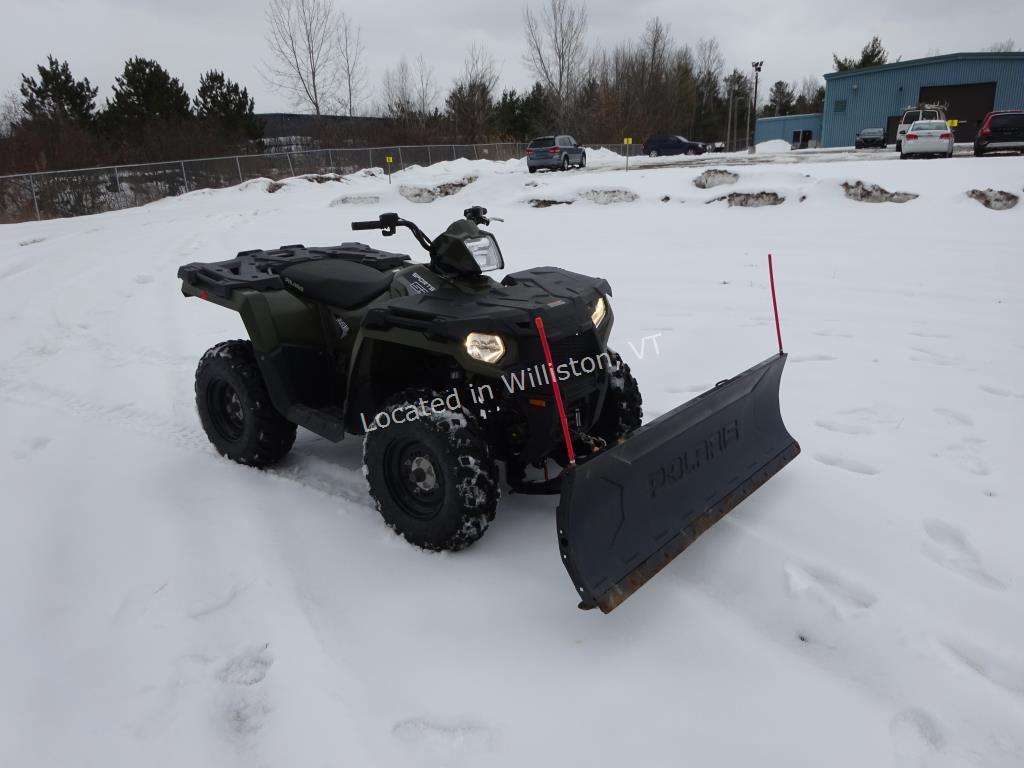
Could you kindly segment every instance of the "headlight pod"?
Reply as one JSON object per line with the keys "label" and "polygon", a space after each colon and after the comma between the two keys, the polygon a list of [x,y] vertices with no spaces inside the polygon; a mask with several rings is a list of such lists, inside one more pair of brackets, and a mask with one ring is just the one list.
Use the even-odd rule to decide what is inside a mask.
{"label": "headlight pod", "polygon": [[480,273],[504,268],[503,260],[501,253],[494,238],[487,233],[482,236],[475,238],[468,238],[464,240],[464,244],[479,268]]}
{"label": "headlight pod", "polygon": [[491,364],[496,363],[505,355],[506,349],[501,337],[493,334],[471,332],[466,336],[465,347],[467,354],[475,360]]}
{"label": "headlight pod", "polygon": [[601,295],[597,300],[593,308],[591,318],[595,327],[599,326],[603,321],[607,314],[607,304],[605,298]]}

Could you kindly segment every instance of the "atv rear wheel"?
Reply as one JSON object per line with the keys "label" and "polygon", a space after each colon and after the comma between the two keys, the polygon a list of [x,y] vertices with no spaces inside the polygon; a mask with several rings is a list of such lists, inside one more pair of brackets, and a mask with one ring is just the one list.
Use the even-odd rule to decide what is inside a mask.
{"label": "atv rear wheel", "polygon": [[257,467],[266,467],[275,464],[289,452],[296,437],[296,425],[286,420],[273,406],[249,341],[236,340],[219,343],[205,353],[197,367],[195,388],[197,408],[204,431],[219,453],[239,463]]}
{"label": "atv rear wheel", "polygon": [[612,363],[609,384],[600,416],[591,430],[593,436],[601,438],[611,446],[626,437],[641,425],[643,413],[642,406],[642,397],[639,387],[628,366],[618,353],[609,349],[608,353]]}
{"label": "atv rear wheel", "polygon": [[378,510],[388,525],[411,543],[428,550],[461,550],[478,540],[493,519],[500,493],[497,468],[489,447],[473,417],[462,410],[434,409],[430,405],[442,397],[437,393],[427,390],[408,390],[389,402],[381,411],[387,415],[386,427],[377,423],[364,439],[364,471]]}

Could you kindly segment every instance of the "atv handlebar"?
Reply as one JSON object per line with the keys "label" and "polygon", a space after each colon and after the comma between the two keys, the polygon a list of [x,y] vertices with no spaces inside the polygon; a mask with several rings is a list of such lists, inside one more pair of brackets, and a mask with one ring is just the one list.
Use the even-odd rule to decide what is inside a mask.
{"label": "atv handlebar", "polygon": [[[432,245],[432,241],[415,223],[401,218],[394,212],[381,214],[376,221],[357,221],[351,222],[351,229],[357,231],[379,229],[384,236],[393,236],[396,232],[398,227],[406,227],[410,230],[424,249],[430,252]],[[503,221],[497,217],[487,218],[487,209],[480,206],[473,206],[464,210],[464,218],[479,225],[486,225],[492,221]]]}
{"label": "atv handlebar", "polygon": [[358,221],[350,223],[352,230],[362,230],[381,229],[383,236],[394,236],[398,227],[406,227],[411,231],[421,246],[426,250],[430,251],[432,244],[431,239],[414,223],[401,218],[394,212],[380,215],[377,221]]}

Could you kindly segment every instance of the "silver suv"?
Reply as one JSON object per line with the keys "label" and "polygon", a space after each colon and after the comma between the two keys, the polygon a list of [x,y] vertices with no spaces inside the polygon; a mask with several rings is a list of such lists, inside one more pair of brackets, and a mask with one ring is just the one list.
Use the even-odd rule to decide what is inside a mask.
{"label": "silver suv", "polygon": [[540,137],[533,139],[526,150],[528,170],[531,174],[542,168],[553,170],[567,170],[571,164],[582,169],[586,164],[586,155],[585,148],[578,144],[572,136],[566,135]]}

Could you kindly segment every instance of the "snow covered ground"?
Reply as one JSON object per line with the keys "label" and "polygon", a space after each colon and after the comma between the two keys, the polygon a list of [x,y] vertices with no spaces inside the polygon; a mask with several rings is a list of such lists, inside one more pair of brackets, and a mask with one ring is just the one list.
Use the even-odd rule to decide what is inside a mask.
{"label": "snow covered ground", "polygon": [[[142,208],[80,218],[0,227],[0,483],[0,659],[0,766],[492,766],[565,765],[1008,768],[1024,765],[1024,445],[1024,206],[993,212],[965,194],[972,187],[1024,193],[1024,158],[905,162],[822,162],[734,167],[736,181],[700,190],[692,182],[706,167],[527,175],[522,163],[454,162],[384,178],[364,173],[335,183],[290,179],[271,195],[266,181],[168,199]],[[511,270],[549,263],[610,279],[617,324],[612,339],[638,375],[648,419],[771,354],[775,346],[765,256],[774,252],[788,362],[782,389],[783,416],[804,453],[611,615],[579,611],[555,546],[554,498],[506,497],[484,540],[460,555],[423,554],[389,532],[367,500],[357,439],[334,445],[303,432],[283,467],[263,473],[222,460],[201,433],[193,402],[193,366],[209,345],[244,334],[237,315],[179,295],[177,265],[285,243],[330,244],[354,238],[346,223],[393,209],[437,232],[474,202],[507,219],[494,227]],[[903,204],[854,201],[858,181],[920,196]],[[450,197],[423,191],[468,177],[476,179]],[[365,239],[418,256],[412,239]],[[661,354],[631,352],[657,333]]]}

